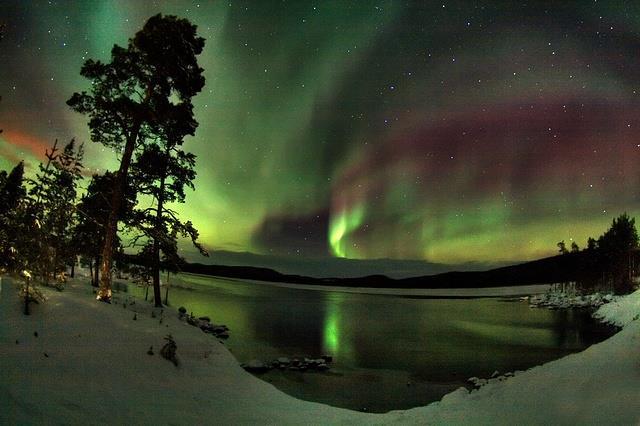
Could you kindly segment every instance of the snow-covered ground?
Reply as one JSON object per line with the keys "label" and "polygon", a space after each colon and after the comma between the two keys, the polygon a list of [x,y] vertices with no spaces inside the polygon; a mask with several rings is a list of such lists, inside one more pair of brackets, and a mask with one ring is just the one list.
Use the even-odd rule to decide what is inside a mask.
{"label": "snow-covered ground", "polygon": [[[179,321],[173,309],[153,315],[151,305],[125,297],[111,305],[95,302],[87,284],[73,283],[62,293],[45,290],[49,300],[43,305],[34,306],[32,315],[24,317],[15,289],[5,281],[0,292],[0,424],[379,424],[638,424],[640,420],[640,321],[634,320],[640,312],[640,291],[602,307],[598,316],[625,327],[611,338],[584,351],[529,370],[505,381],[489,384],[473,392],[461,388],[429,406],[383,414],[360,413],[296,399],[243,371],[224,345],[198,329]],[[172,334],[177,344],[178,368],[158,355],[166,334]],[[154,356],[146,354],[153,345]]]}

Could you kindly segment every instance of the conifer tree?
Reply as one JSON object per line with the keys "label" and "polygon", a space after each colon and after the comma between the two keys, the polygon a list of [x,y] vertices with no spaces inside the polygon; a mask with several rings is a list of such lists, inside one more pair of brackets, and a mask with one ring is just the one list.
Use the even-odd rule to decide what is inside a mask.
{"label": "conifer tree", "polygon": [[35,179],[31,181],[32,185],[29,202],[27,220],[31,225],[30,237],[24,237],[31,240],[33,248],[33,255],[31,259],[31,269],[35,269],[47,284],[50,278],[63,271],[74,255],[74,251],[72,247],[72,229],[74,217],[74,208],[78,182],[82,177],[82,160],[84,152],[82,144],[76,149],[75,142],[73,138],[60,152],[55,141],[53,147],[45,153],[47,163],[40,163]]}
{"label": "conifer tree", "polygon": [[88,116],[93,141],[111,148],[121,154],[102,254],[100,289],[98,293],[98,300],[109,301],[111,297],[111,278],[110,274],[114,242],[116,237],[118,217],[134,151],[144,146],[158,131],[158,127],[172,117],[179,122],[180,131],[193,136],[197,123],[193,116],[191,100],[204,86],[204,78],[196,58],[204,48],[204,39],[196,35],[196,26],[185,19],[158,14],[150,18],[141,30],[130,40],[126,49],[114,44],[109,64],[90,59],[85,62],[80,73],[92,82],[90,92],[74,93],[67,103],[76,111]]}
{"label": "conifer tree", "polygon": [[[77,221],[73,233],[73,245],[86,263],[88,263],[92,272],[92,284],[97,287],[99,282],[99,266],[106,233],[106,227],[111,209],[111,203],[116,175],[112,172],[107,172],[103,175],[94,175],[85,193],[77,206]],[[131,211],[135,203],[135,193],[129,185],[125,191],[125,199],[118,214],[118,220],[127,223],[130,218]],[[118,251],[122,248],[120,240],[116,234],[115,246]]]}
{"label": "conifer tree", "polygon": [[24,163],[22,161],[14,167],[8,175],[4,171],[0,172],[0,268],[6,268],[14,270],[20,267],[18,248],[22,226],[21,211],[26,193],[23,183]]}
{"label": "conifer tree", "polygon": [[193,181],[196,175],[194,168],[195,164],[195,155],[182,151],[182,140],[167,136],[163,141],[149,145],[132,166],[132,174],[135,185],[140,193],[152,197],[154,203],[151,207],[137,210],[135,220],[138,227],[152,243],[151,252],[151,270],[154,293],[154,301],[156,306],[162,306],[160,287],[161,251],[165,259],[174,261],[178,257],[177,250],[177,240],[178,236],[190,238],[194,246],[204,255],[209,256],[198,242],[198,232],[190,221],[183,222],[173,210],[167,206],[172,203],[185,203],[185,187],[194,189]]}

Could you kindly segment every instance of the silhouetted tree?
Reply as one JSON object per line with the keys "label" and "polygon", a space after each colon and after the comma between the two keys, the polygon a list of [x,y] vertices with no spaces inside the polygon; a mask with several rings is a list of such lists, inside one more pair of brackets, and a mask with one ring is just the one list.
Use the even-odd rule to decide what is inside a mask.
{"label": "silhouetted tree", "polygon": [[174,211],[167,207],[170,203],[185,203],[185,186],[194,189],[193,181],[195,177],[195,158],[193,154],[184,152],[181,148],[182,140],[173,136],[173,129],[168,129],[164,139],[160,140],[159,144],[154,143],[147,146],[136,162],[132,166],[132,175],[136,187],[141,194],[152,196],[155,202],[153,206],[137,211],[136,222],[147,238],[152,241],[151,266],[155,306],[161,306],[160,279],[160,251],[168,259],[173,259],[177,257],[177,236],[189,237],[194,245],[203,255],[208,255],[197,240],[198,232],[189,221],[183,222]]}
{"label": "silhouetted tree", "polygon": [[635,219],[628,216],[626,212],[614,219],[611,226],[598,240],[598,247],[601,253],[607,261],[613,281],[614,289],[618,292],[625,292],[631,289],[632,279],[635,274],[635,264],[632,252],[638,248],[638,235],[635,226]]}
{"label": "silhouetted tree", "polygon": [[557,245],[558,249],[560,254],[567,254],[568,252],[564,240],[563,240],[557,243]]}
{"label": "silhouetted tree", "polygon": [[[103,175],[94,175],[85,193],[77,206],[77,222],[73,232],[73,244],[77,251],[84,259],[85,264],[89,265],[92,277],[92,285],[97,287],[99,282],[99,271],[100,259],[105,240],[106,226],[111,210],[111,202],[116,179],[115,173],[107,172]],[[118,220],[127,223],[130,219],[136,196],[135,192],[129,184],[124,192],[125,198],[118,214]],[[121,244],[120,240],[116,233],[114,244],[119,251]]]}
{"label": "silhouetted tree", "polygon": [[575,241],[574,240],[571,244],[571,251],[572,253],[576,253],[580,251],[579,247]]}
{"label": "silhouetted tree", "polygon": [[586,250],[591,251],[596,250],[598,246],[597,243],[597,242],[594,238],[590,237],[589,237],[587,241],[587,245]]}
{"label": "silhouetted tree", "polygon": [[102,256],[100,287],[97,298],[108,302],[111,297],[111,275],[112,251],[117,229],[118,215],[134,151],[156,136],[159,127],[169,120],[179,122],[179,130],[185,134],[194,134],[197,123],[193,116],[191,98],[201,91],[204,84],[203,70],[198,65],[196,57],[203,51],[204,39],[196,35],[196,26],[184,19],[159,14],[150,18],[125,48],[115,45],[111,52],[111,62],[104,63],[90,59],[85,62],[80,73],[92,82],[90,93],[74,93],[67,103],[76,111],[88,116],[93,141],[101,143],[122,153],[117,174]]}
{"label": "silhouetted tree", "polygon": [[17,251],[21,228],[21,210],[26,191],[23,184],[24,162],[18,163],[7,176],[5,171],[0,172],[0,268],[7,268],[15,270],[20,265],[17,259],[18,253]]}

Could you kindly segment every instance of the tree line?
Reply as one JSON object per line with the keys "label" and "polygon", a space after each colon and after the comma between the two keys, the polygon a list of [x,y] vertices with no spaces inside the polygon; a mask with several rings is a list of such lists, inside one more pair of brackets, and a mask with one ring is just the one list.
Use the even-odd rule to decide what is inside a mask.
{"label": "tree line", "polygon": [[638,231],[635,226],[635,218],[630,217],[626,212],[613,219],[610,228],[596,239],[592,237],[588,238],[585,248],[581,251],[575,240],[571,245],[571,250],[567,249],[564,240],[557,243],[558,250],[560,255],[566,255],[577,256],[581,258],[582,271],[576,283],[584,289],[605,288],[610,288],[620,293],[625,293],[633,290],[636,273],[636,266],[640,260]]}
{"label": "tree line", "polygon": [[88,90],[74,93],[67,102],[71,109],[87,117],[92,141],[112,150],[118,155],[118,170],[92,176],[84,193],[79,196],[83,173],[84,146],[72,140],[60,149],[57,139],[48,151],[34,178],[25,178],[23,161],[8,172],[0,173],[0,267],[9,271],[28,271],[47,284],[69,267],[73,268],[77,258],[90,267],[92,282],[98,287],[97,298],[108,303],[112,295],[112,274],[115,260],[124,252],[119,230],[127,233],[130,245],[139,249],[138,255],[152,281],[156,306],[161,306],[160,271],[162,267],[176,269],[182,260],[178,252],[178,239],[186,236],[203,255],[209,255],[198,241],[198,232],[191,222],[183,220],[171,207],[174,203],[185,203],[187,189],[194,189],[196,155],[184,150],[184,137],[194,135],[198,124],[194,117],[192,99],[204,86],[203,69],[197,64],[197,57],[203,50],[205,40],[197,35],[197,27],[185,19],[159,14],[150,18],[125,47],[113,45],[109,63],[87,59],[79,73],[91,82]]}

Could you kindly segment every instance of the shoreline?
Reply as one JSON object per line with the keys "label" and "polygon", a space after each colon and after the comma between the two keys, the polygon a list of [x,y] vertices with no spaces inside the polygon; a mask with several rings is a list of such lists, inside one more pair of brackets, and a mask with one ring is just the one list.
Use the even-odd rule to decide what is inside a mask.
{"label": "shoreline", "polygon": [[233,278],[221,277],[203,274],[185,273],[181,273],[178,275],[188,275],[211,278],[220,280],[260,285],[303,290],[317,291],[340,292],[348,293],[405,297],[446,298],[481,298],[504,297],[518,297],[544,293],[550,289],[553,284],[542,284],[519,286],[502,286],[475,288],[426,289],[398,288],[352,287],[308,284],[282,283],[267,281]]}

